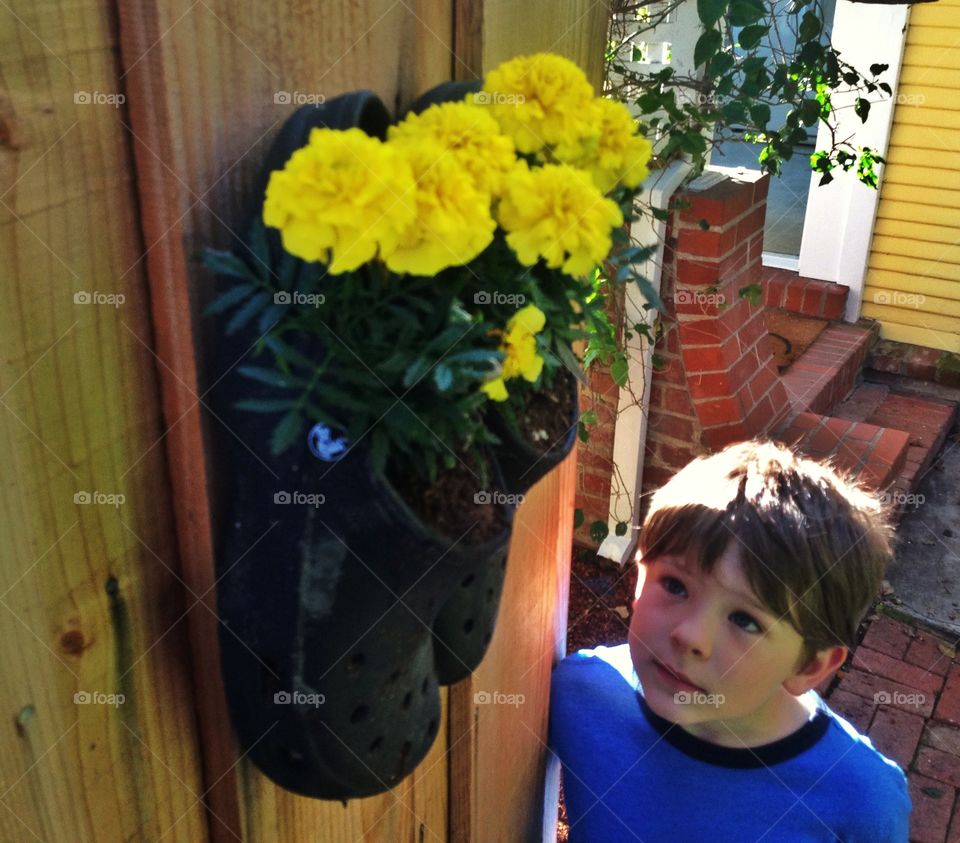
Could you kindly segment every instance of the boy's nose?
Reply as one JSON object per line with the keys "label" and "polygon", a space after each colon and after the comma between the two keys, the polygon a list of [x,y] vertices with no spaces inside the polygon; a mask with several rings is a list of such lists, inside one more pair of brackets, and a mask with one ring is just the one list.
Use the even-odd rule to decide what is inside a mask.
{"label": "boy's nose", "polygon": [[712,648],[713,631],[709,620],[701,614],[691,613],[683,618],[674,628],[671,634],[672,640],[681,648],[703,658],[709,658]]}

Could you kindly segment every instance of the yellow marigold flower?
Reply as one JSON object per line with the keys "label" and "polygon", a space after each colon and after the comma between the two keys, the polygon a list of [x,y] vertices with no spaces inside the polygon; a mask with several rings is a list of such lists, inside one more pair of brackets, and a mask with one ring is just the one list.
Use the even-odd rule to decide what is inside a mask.
{"label": "yellow marigold flower", "polygon": [[545,314],[534,305],[528,305],[513,316],[508,322],[500,349],[505,355],[500,376],[483,384],[480,389],[494,401],[506,401],[508,396],[504,381],[521,376],[532,384],[539,378],[544,362],[543,358],[537,353],[535,334],[542,330],[545,324]]}
{"label": "yellow marigold flower", "polygon": [[477,189],[470,174],[460,165],[456,157],[449,154],[435,142],[425,141],[418,144],[400,144],[396,146],[412,170],[415,184],[400,201],[412,211],[414,221],[402,234],[393,248],[380,250],[390,271],[430,277],[447,267],[466,264],[486,248],[492,240],[496,226],[490,211],[490,195]]}
{"label": "yellow marigold flower", "polygon": [[623,224],[622,214],[616,203],[604,197],[587,174],[568,165],[561,164],[532,168],[518,166],[511,175],[498,209],[499,222],[507,233],[506,241],[523,265],[534,265],[541,256],[550,269],[562,268],[563,272],[576,277],[585,276],[607,257],[612,247],[611,232],[613,228]]}
{"label": "yellow marigold flower", "polygon": [[549,53],[540,53],[529,56],[521,56],[500,65],[487,75],[483,89],[485,102],[505,133],[511,137],[521,153],[534,153],[546,146],[570,144],[591,131],[586,112],[593,97],[592,87],[578,66],[565,58]]}
{"label": "yellow marigold flower", "polygon": [[512,140],[501,132],[499,124],[487,110],[465,101],[433,105],[418,115],[410,113],[400,124],[390,127],[388,135],[390,143],[421,143],[425,140],[434,141],[450,152],[457,162],[469,172],[479,190],[499,196],[504,176],[516,164],[516,154]]}
{"label": "yellow marigold flower", "polygon": [[506,401],[509,397],[502,376],[481,385],[480,389],[492,400],[500,402]]}
{"label": "yellow marigold flower", "polygon": [[649,174],[648,164],[652,154],[652,144],[644,137],[636,133],[637,125],[628,109],[621,103],[606,98],[596,98],[591,105],[592,122],[595,132],[581,141],[579,150],[571,154],[566,150],[558,150],[557,155],[562,160],[588,172],[602,193],[606,193],[619,184],[632,188],[638,186]]}
{"label": "yellow marigold flower", "polygon": [[408,227],[413,217],[413,210],[397,199],[414,188],[413,172],[402,156],[382,142],[355,128],[342,131],[314,127],[306,146],[294,152],[283,170],[272,172],[266,191],[263,213],[264,225],[280,229],[284,250],[304,260],[326,262],[330,273],[337,274],[355,269],[373,258],[379,247],[391,249],[401,231]]}

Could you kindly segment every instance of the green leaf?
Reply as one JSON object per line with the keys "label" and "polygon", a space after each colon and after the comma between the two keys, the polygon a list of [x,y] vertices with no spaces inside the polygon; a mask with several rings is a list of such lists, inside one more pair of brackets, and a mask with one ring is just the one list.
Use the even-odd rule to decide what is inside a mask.
{"label": "green leaf", "polygon": [[308,370],[315,370],[318,366],[318,361],[308,358],[298,350],[288,343],[282,341],[275,337],[268,336],[264,338],[264,344],[279,358],[285,359],[299,366]]}
{"label": "green leaf", "polygon": [[263,292],[253,296],[245,305],[235,312],[233,316],[228,323],[225,329],[226,335],[231,335],[241,328],[261,311],[272,300],[272,296],[268,292]]}
{"label": "green leaf", "polygon": [[729,21],[732,26],[746,26],[755,23],[766,15],[766,7],[763,0],[732,0],[730,6]]}
{"label": "green leaf", "polygon": [[760,306],[762,299],[762,288],[760,284],[756,283],[739,288],[738,293],[741,298],[746,298],[753,306]]}
{"label": "green leaf", "polygon": [[872,76],[876,76],[885,71],[889,69],[889,65],[884,63],[874,63],[876,64],[871,64],[869,69]]}
{"label": "green leaf", "polygon": [[581,442],[586,443],[589,439],[589,433],[585,425],[581,421],[578,425],[578,435]]}
{"label": "green leaf", "polygon": [[258,277],[251,270],[247,264],[231,252],[211,249],[203,249],[199,254],[204,266],[219,275],[224,275],[254,282],[258,282]]}
{"label": "green leaf", "polygon": [[419,357],[408,367],[403,377],[402,383],[405,388],[410,388],[415,384],[428,372],[432,365],[430,361],[423,357]]}
{"label": "green leaf", "polygon": [[735,100],[725,104],[721,110],[721,113],[726,124],[740,124],[746,122],[747,118],[747,112],[743,102]]}
{"label": "green leaf", "polygon": [[629,371],[629,367],[628,362],[621,352],[615,358],[611,364],[610,369],[610,373],[612,378],[617,385],[621,387],[625,387],[628,381]]}
{"label": "green leaf", "polygon": [[711,26],[717,22],[723,16],[727,9],[727,4],[726,0],[697,0],[697,9],[700,20],[707,26]]}
{"label": "green leaf", "polygon": [[800,110],[800,118],[805,126],[813,126],[818,122],[821,112],[821,107],[819,102],[815,99],[805,99],[802,104]]}
{"label": "green leaf", "polygon": [[433,371],[433,376],[435,384],[440,392],[446,392],[452,386],[454,378],[449,366],[442,363],[436,366]]}
{"label": "green leaf", "polygon": [[854,105],[855,112],[864,124],[867,120],[869,115],[871,105],[868,100],[861,98],[857,98]]}
{"label": "green leaf", "polygon": [[284,375],[273,370],[254,366],[243,366],[236,369],[239,373],[254,380],[264,383],[271,386],[282,388],[290,388],[303,383],[299,379]]}
{"label": "green leaf", "polygon": [[750,107],[750,117],[754,124],[761,129],[765,129],[769,122],[771,117],[771,107],[763,103],[759,103]]}
{"label": "green leaf", "polygon": [[710,78],[717,79],[730,71],[734,67],[736,62],[734,57],[731,53],[720,51],[710,61],[708,68],[708,74]]}
{"label": "green leaf", "polygon": [[584,522],[584,513],[582,508],[576,508],[574,512],[574,529],[578,529]]}
{"label": "green leaf", "polygon": [[258,324],[258,329],[259,333],[264,334],[280,320],[288,305],[274,303],[266,308],[261,315]]}
{"label": "green leaf", "polygon": [[722,36],[719,31],[712,29],[707,29],[700,37],[696,43],[694,51],[694,58],[695,68],[704,64],[716,54],[722,45]]}
{"label": "green leaf", "polygon": [[556,353],[564,365],[584,386],[589,386],[588,381],[581,367],[580,361],[575,356],[568,343],[564,342],[559,342],[556,346]]}
{"label": "green leaf", "polygon": [[609,533],[609,529],[606,523],[600,520],[596,520],[590,524],[590,535],[592,540],[598,544],[602,543],[605,540]]}
{"label": "green leaf", "polygon": [[648,279],[638,276],[636,282],[642,295],[650,305],[658,311],[662,313],[666,311],[666,307],[657,291]]}
{"label": "green leaf", "polygon": [[219,313],[240,302],[257,289],[257,285],[252,283],[237,286],[230,289],[217,297],[209,303],[202,313],[203,318]]}
{"label": "green leaf", "polygon": [[278,455],[284,452],[296,439],[303,430],[304,422],[298,411],[292,411],[282,419],[273,432],[271,439],[271,450],[274,455]]}
{"label": "green leaf", "polygon": [[747,50],[752,49],[758,46],[765,35],[769,32],[770,26],[762,24],[754,24],[743,28],[739,35],[739,43],[741,48]]}
{"label": "green leaf", "polygon": [[234,408],[257,413],[270,413],[288,410],[297,405],[297,401],[292,399],[246,399],[234,403]]}
{"label": "green leaf", "polygon": [[807,11],[802,18],[799,29],[799,39],[802,41],[811,41],[820,35],[822,28],[822,23],[818,15],[811,11]]}

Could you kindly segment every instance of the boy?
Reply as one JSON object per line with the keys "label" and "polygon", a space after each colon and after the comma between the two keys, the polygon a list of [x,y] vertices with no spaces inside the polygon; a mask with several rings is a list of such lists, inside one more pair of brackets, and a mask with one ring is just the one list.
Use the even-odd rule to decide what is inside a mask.
{"label": "boy", "polygon": [[583,651],[565,659],[553,673],[549,743],[562,762],[571,843],[629,841],[695,843],[794,843],[841,840],[847,843],[907,843],[910,804],[904,772],[826,705],[815,691],[842,665],[856,638],[858,624],[877,594],[891,551],[891,532],[878,501],[828,468],[774,443],[751,441],[693,461],[655,493],[639,539],[639,578],[627,645]]}

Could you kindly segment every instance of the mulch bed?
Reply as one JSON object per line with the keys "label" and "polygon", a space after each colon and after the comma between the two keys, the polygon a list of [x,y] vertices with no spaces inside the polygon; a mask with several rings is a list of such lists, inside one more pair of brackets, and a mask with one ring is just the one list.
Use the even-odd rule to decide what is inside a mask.
{"label": "mulch bed", "polygon": [[[631,561],[622,567],[597,555],[593,550],[575,546],[573,550],[567,634],[567,654],[602,645],[611,646],[626,642],[629,624],[629,617],[637,579],[637,566]],[[560,809],[557,842],[564,843],[568,842],[568,828],[561,786]]]}

